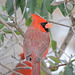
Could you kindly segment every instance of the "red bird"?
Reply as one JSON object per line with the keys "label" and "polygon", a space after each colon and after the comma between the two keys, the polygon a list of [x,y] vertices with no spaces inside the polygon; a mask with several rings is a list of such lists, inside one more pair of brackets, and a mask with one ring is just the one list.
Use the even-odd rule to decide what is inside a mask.
{"label": "red bird", "polygon": [[26,32],[25,35],[23,45],[24,48],[23,48],[25,51],[25,55],[26,59],[31,61],[32,65],[32,75],[41,75],[40,68],[40,60],[44,57],[45,57],[48,52],[48,50],[50,43],[50,39],[48,27],[49,28],[53,26],[46,21],[46,20],[39,16],[35,14],[31,14],[33,22],[32,20],[32,22],[30,26]]}
{"label": "red bird", "polygon": [[[32,70],[30,69],[20,69],[15,71],[18,72],[24,75],[31,75]],[[27,61],[22,62],[30,67],[32,67],[31,63]],[[26,67],[26,66],[20,63],[18,63],[16,67],[16,68],[21,67]],[[21,61],[22,60],[26,59],[24,57],[24,53],[22,53],[19,55],[21,57]],[[19,74],[13,73],[11,74],[13,75],[17,75]]]}

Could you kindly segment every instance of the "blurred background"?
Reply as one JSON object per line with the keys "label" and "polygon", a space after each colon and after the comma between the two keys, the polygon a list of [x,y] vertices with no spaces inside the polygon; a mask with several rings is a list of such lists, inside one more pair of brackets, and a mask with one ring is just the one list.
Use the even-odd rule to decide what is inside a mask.
{"label": "blurred background", "polygon": [[[19,45],[16,40],[15,36],[12,34],[6,34],[4,40],[4,42],[2,43],[0,43],[1,44],[3,45],[0,45],[0,63],[1,63],[12,70],[15,68],[16,64],[17,64],[20,62],[15,59],[11,57],[14,56],[18,59],[20,59],[20,56],[17,56],[23,52],[23,50],[22,46]],[[70,28],[68,27],[63,26],[54,24],[52,22],[53,27],[51,29],[52,39],[56,41],[57,45],[56,44],[57,48],[59,48],[60,48],[66,37],[68,33]],[[71,17],[65,16],[67,17],[64,17],[59,9],[60,8],[56,8],[52,14],[53,15],[49,15],[50,19],[48,20],[52,21],[62,24],[69,26],[73,25],[72,24],[72,22],[70,18]],[[69,62],[72,55],[73,56],[74,56],[72,59],[75,59],[75,38],[75,34],[74,34],[68,44],[63,54],[60,59],[61,60],[66,60],[64,61]],[[11,71],[10,73],[7,73],[8,71],[9,70],[0,65],[0,75],[4,75],[3,74],[7,75],[11,75]],[[2,6],[5,6],[6,0],[0,0],[0,14],[3,14],[7,15],[9,14],[5,11],[2,11]],[[28,28],[29,27],[25,25],[26,20],[24,18],[23,20],[20,25],[19,25],[21,29],[25,32],[26,32],[26,31]],[[23,14],[22,16],[21,10],[19,7],[16,12],[17,14],[17,22],[21,21]],[[60,70],[61,71],[64,71],[64,67],[63,69],[64,66],[60,66],[62,67],[59,67],[59,69],[55,71],[51,71],[52,75],[59,75]],[[55,56],[54,52],[52,52],[52,46],[49,50],[50,53],[46,56],[48,57],[49,56]],[[23,44],[23,37],[20,35],[18,35],[19,39],[20,39],[22,44]],[[50,65],[48,61],[49,59],[50,61],[50,57],[47,61],[46,59],[47,65],[48,66]],[[12,23],[13,22],[9,19],[8,18],[8,22]],[[75,12],[75,6],[74,9],[73,8],[72,12]],[[73,15],[75,18],[75,13]],[[1,31],[0,29],[0,32],[1,33],[4,33],[2,32]],[[3,29],[6,28],[5,26]],[[13,17],[15,16],[13,15],[12,15]],[[59,49],[58,49],[57,49],[58,52]]]}

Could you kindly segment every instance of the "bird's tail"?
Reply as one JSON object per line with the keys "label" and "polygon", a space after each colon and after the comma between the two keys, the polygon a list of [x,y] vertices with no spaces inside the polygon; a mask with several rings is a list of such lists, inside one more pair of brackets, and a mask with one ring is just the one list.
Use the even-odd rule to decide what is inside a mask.
{"label": "bird's tail", "polygon": [[41,75],[40,67],[40,63],[35,63],[37,64],[32,64],[32,75]]}

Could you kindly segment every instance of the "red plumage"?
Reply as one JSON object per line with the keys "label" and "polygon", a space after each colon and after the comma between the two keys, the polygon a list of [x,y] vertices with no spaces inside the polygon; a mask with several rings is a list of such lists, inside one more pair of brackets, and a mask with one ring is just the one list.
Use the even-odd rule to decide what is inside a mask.
{"label": "red plumage", "polygon": [[[32,20],[32,22],[30,26],[26,32],[25,35],[23,44],[25,52],[25,54],[26,58],[30,57],[31,58],[32,68],[32,75],[41,75],[40,70],[40,60],[44,57],[45,57],[48,51],[49,45],[50,45],[50,41],[49,32],[46,32],[45,28],[40,24],[42,23],[46,23],[47,21],[41,17],[37,15],[33,14],[31,14],[33,22]],[[49,27],[49,24],[48,25]]]}

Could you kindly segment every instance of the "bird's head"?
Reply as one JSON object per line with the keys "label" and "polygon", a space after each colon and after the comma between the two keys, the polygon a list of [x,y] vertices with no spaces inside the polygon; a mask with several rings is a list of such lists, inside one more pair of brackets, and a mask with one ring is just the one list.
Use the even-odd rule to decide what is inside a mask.
{"label": "bird's head", "polygon": [[41,30],[44,31],[49,32],[49,28],[53,26],[49,23],[43,18],[35,14],[31,14],[32,18],[32,22],[33,20],[32,25],[33,25],[37,27]]}

